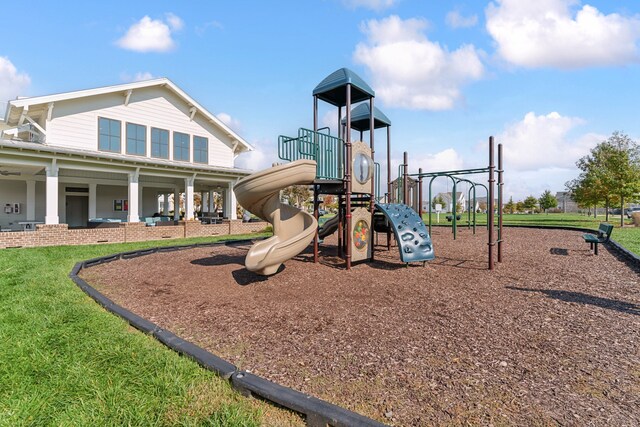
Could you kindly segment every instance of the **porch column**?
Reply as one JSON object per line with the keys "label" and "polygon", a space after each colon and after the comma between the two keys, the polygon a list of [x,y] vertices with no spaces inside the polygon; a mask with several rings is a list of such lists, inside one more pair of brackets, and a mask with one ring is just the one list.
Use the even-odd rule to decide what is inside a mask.
{"label": "porch column", "polygon": [[184,200],[185,208],[185,220],[194,220],[194,186],[195,176],[193,177],[185,178],[185,202]]}
{"label": "porch column", "polygon": [[214,202],[213,191],[210,190],[207,192],[208,196],[208,212],[214,212]]}
{"label": "porch column", "polygon": [[180,216],[180,191],[179,187],[175,187],[174,192],[174,220],[179,220]]}
{"label": "porch column", "polygon": [[89,219],[96,218],[97,216],[97,210],[96,206],[97,202],[97,183],[89,183],[88,204],[88,215]]}
{"label": "porch column", "polygon": [[170,209],[169,204],[169,199],[170,193],[164,193],[163,195],[164,199],[163,203],[164,201],[163,215],[167,216]]}
{"label": "porch column", "polygon": [[35,221],[35,200],[36,198],[35,193],[36,181],[31,179],[26,181],[26,191],[27,189],[26,198],[26,221]]}
{"label": "porch column", "polygon": [[237,219],[237,202],[234,191],[233,193],[234,183],[230,182],[227,189],[225,189],[224,198],[224,216],[228,217],[231,221]]}
{"label": "porch column", "polygon": [[58,167],[54,160],[51,165],[46,167],[46,207],[45,224],[59,224],[58,199]]}
{"label": "porch column", "polygon": [[129,177],[128,186],[128,211],[127,222],[139,222],[139,183],[138,185],[139,177],[139,170],[134,172],[130,172],[128,176]]}
{"label": "porch column", "polygon": [[140,216],[144,216],[143,201],[143,185],[141,184],[137,184],[139,185],[138,192],[138,215]]}
{"label": "porch column", "polygon": [[201,191],[201,209],[203,213],[206,212],[210,212],[208,208],[208,198],[210,193],[207,191]]}

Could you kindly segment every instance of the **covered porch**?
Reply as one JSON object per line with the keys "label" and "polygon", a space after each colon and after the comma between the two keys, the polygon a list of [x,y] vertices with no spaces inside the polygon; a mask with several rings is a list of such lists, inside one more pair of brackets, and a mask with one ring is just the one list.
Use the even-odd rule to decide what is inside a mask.
{"label": "covered porch", "polygon": [[248,173],[239,169],[189,165],[181,166],[160,161],[99,158],[87,153],[62,153],[50,147],[40,146],[35,150],[28,150],[14,142],[8,150],[4,143],[0,155],[0,199],[3,209],[0,219],[0,228],[4,231],[21,231],[35,229],[38,224],[66,224],[71,228],[85,228],[102,223],[141,222],[152,224],[158,221],[147,218],[160,218],[173,221],[208,217],[236,219],[236,200],[233,191],[234,182]]}

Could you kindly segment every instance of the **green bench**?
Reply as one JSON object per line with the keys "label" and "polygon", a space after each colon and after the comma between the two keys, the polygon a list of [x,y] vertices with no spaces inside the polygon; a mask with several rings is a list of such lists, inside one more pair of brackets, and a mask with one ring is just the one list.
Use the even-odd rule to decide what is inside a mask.
{"label": "green bench", "polygon": [[598,255],[598,243],[605,243],[609,241],[614,226],[606,223],[600,223],[599,228],[597,235],[591,234],[584,234],[583,237],[586,242],[590,243],[590,247],[594,252],[595,255]]}

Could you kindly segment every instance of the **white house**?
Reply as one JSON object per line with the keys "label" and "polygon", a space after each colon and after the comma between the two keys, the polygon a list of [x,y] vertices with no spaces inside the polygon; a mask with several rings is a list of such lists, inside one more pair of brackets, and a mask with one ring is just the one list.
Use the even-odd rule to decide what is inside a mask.
{"label": "white house", "polygon": [[[453,192],[441,192],[436,195],[435,198],[442,198],[444,202],[443,207],[447,212],[452,212],[453,208]],[[463,192],[457,192],[456,202],[456,206],[463,210],[467,209],[467,202],[465,196]]]}
{"label": "white house", "polygon": [[[253,150],[247,142],[168,79],[160,78],[145,81],[43,96],[20,98],[8,102],[4,119],[0,124],[0,224],[3,229],[20,229],[20,223],[67,224],[71,226],[86,226],[90,218],[109,218],[136,223],[142,216],[151,216],[160,209],[169,212],[170,193],[177,201],[184,192],[186,220],[194,217],[194,192],[202,192],[205,210],[212,208],[213,192],[222,193],[224,200],[224,216],[235,220],[237,208],[232,184],[250,172],[234,168],[234,160],[240,153]],[[176,208],[175,219],[180,215]],[[158,204],[163,200],[164,208]]]}

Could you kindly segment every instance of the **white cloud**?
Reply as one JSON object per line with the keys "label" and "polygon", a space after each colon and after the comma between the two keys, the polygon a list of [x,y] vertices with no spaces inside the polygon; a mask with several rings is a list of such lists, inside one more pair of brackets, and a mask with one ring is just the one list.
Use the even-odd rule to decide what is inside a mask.
{"label": "white cloud", "polygon": [[179,17],[172,13],[167,13],[166,15],[166,19],[167,23],[173,32],[174,31],[178,31],[182,29],[184,25],[184,21]]}
{"label": "white cloud", "polygon": [[586,137],[570,140],[568,133],[578,126],[584,124],[583,119],[563,116],[556,112],[545,115],[537,115],[533,112],[528,112],[522,120],[509,126],[496,137],[503,145],[505,158],[509,159],[510,168],[520,171],[530,171],[550,167],[573,168],[577,159],[587,153],[591,147],[592,140]]}
{"label": "white cloud", "polygon": [[24,95],[23,92],[27,90],[31,82],[29,75],[23,72],[19,72],[11,61],[5,57],[0,57],[0,113],[3,117],[5,111],[7,102],[19,95]]}
{"label": "white cloud", "polygon": [[497,0],[486,8],[487,30],[496,42],[499,55],[507,61],[516,65],[530,68],[543,67],[554,67],[569,69],[592,66],[618,65],[638,61],[640,57],[638,46],[640,38],[640,16],[627,17],[613,13],[606,16],[593,6],[585,5],[577,10],[571,6],[579,5],[578,0],[541,0],[533,1],[511,0]]}
{"label": "white cloud", "polygon": [[260,140],[252,144],[254,147],[254,151],[243,153],[239,155],[235,162],[235,166],[241,168],[258,171],[271,167],[273,163],[278,162],[277,153],[277,148],[274,142],[270,140]]}
{"label": "white cloud", "polygon": [[228,113],[222,112],[217,114],[216,113],[216,117],[226,125],[228,126],[236,132],[240,130],[241,126],[241,125],[240,121],[234,118],[230,115]]}
{"label": "white cloud", "polygon": [[[325,112],[320,119],[320,127],[329,127],[331,135],[338,135],[338,109],[332,108]],[[346,113],[344,108],[342,112],[343,114],[343,118]]]}
{"label": "white cloud", "polygon": [[[437,172],[449,170],[458,170],[464,168],[464,161],[460,154],[453,148],[449,148],[436,153],[412,152],[409,153],[409,174],[417,174],[420,167],[424,172]],[[383,156],[383,158],[377,157],[377,162],[381,164],[380,183],[381,181],[381,191],[383,194],[387,192],[387,178],[386,153],[382,152],[377,152],[377,156]],[[432,187],[433,196],[439,192],[451,191],[451,179],[438,178],[434,180]],[[403,157],[391,157],[391,176],[392,180],[398,179],[398,167],[403,161]],[[423,180],[423,197],[428,199],[428,191],[429,179]]]}
{"label": "white cloud", "polygon": [[137,72],[136,74],[132,75],[129,74],[125,72],[121,73],[120,76],[121,80],[125,82],[137,82],[147,80],[155,79],[157,77],[152,74],[152,73],[145,71],[147,72]]}
{"label": "white cloud", "polygon": [[[410,173],[418,173],[418,166],[425,172],[434,172],[452,170],[460,170],[465,166],[462,158],[456,150],[452,148],[449,148],[434,154],[428,153],[411,153],[409,164]],[[415,164],[416,168],[412,168]]]}
{"label": "white cloud", "polygon": [[[520,200],[531,194],[538,196],[546,189],[550,189],[553,193],[564,190],[564,183],[568,180],[576,177],[578,173],[575,163],[579,158],[587,154],[599,142],[607,138],[605,136],[588,133],[572,138],[571,133],[579,126],[584,124],[583,119],[563,116],[556,112],[545,115],[538,115],[529,111],[522,120],[507,126],[495,139],[497,144],[502,142],[505,171],[505,191],[507,198],[513,196],[515,200]],[[486,152],[486,143],[482,150]]]}
{"label": "white cloud", "polygon": [[342,0],[343,4],[347,7],[351,9],[361,8],[359,7],[371,9],[376,11],[380,11],[392,7],[398,0]]}
{"label": "white cloud", "polygon": [[209,21],[201,25],[197,25],[195,28],[195,32],[200,36],[202,36],[206,33],[209,28],[213,28],[219,30],[223,30],[224,28],[223,24],[221,22],[217,21]]}
{"label": "white cloud", "polygon": [[365,65],[370,71],[377,96],[388,106],[415,109],[440,110],[450,109],[463,98],[460,89],[464,84],[481,78],[484,74],[484,67],[480,59],[481,53],[471,45],[464,45],[454,51],[450,51],[438,43],[428,40],[424,33],[428,23],[423,19],[415,18],[404,20],[395,15],[381,20],[370,20],[361,27],[367,38],[367,42],[358,44],[354,53],[355,62]]}
{"label": "white cloud", "polygon": [[131,26],[123,37],[117,41],[117,45],[125,49],[141,52],[165,52],[173,50],[176,44],[172,37],[173,33],[183,28],[184,24],[182,20],[177,16],[173,14],[167,14],[166,21],[152,19],[148,16],[144,16],[141,20]]}
{"label": "white cloud", "polygon": [[476,25],[478,21],[477,15],[472,15],[468,17],[464,17],[457,11],[450,11],[446,16],[445,21],[450,27],[455,28],[467,28],[472,27]]}

